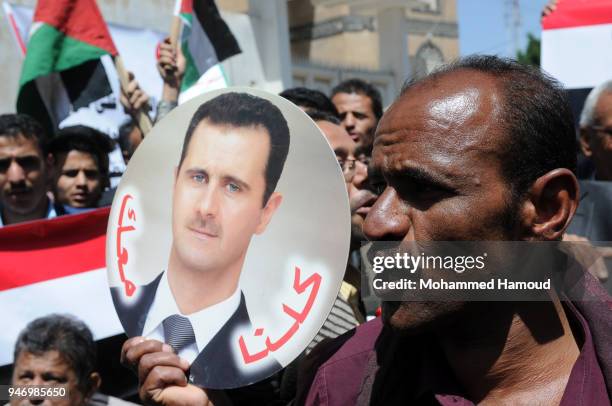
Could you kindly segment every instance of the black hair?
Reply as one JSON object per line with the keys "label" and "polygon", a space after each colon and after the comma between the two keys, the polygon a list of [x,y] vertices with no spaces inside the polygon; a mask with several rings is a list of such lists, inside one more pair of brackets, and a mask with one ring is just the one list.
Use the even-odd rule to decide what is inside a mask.
{"label": "black hair", "polygon": [[90,377],[96,368],[96,346],[91,331],[84,323],[77,319],[66,315],[54,314],[32,320],[19,335],[14,348],[14,362],[16,362],[20,354],[26,352],[35,355],[41,355],[50,351],[57,351],[65,362],[69,364],[78,379],[78,388],[85,394],[90,393]]}
{"label": "black hair", "polygon": [[131,151],[131,145],[129,137],[136,125],[132,119],[129,119],[119,126],[118,131],[118,135],[117,142],[122,151]]}
{"label": "black hair", "polygon": [[295,87],[282,91],[279,95],[290,101],[298,106],[303,108],[307,111],[313,110],[325,112],[336,117],[339,116],[338,110],[329,98],[322,92],[318,90],[310,89],[303,87]]}
{"label": "black hair", "polygon": [[2,114],[0,117],[0,136],[3,136],[15,138],[21,135],[27,139],[35,140],[37,144],[43,154],[46,142],[46,135],[42,127],[35,119],[28,115],[24,114]]}
{"label": "black hair", "polygon": [[74,150],[90,154],[95,158],[100,172],[104,179],[107,178],[109,170],[109,161],[108,154],[112,151],[114,146],[112,140],[105,134],[97,130],[86,126],[79,125],[62,128],[58,131],[57,135],[50,140],[46,149],[58,162],[58,154],[67,153]]}
{"label": "black hair", "polygon": [[343,93],[352,94],[352,93],[364,95],[371,100],[372,110],[377,120],[381,118],[383,114],[382,99],[380,92],[372,85],[358,78],[351,78],[340,83],[332,89],[330,98],[333,98],[336,94]]}
{"label": "black hair", "polygon": [[270,138],[270,151],[265,170],[265,177],[266,185],[263,200],[263,206],[267,203],[270,196],[274,191],[279,180],[289,151],[290,139],[289,127],[279,108],[267,100],[247,93],[228,92],[220,95],[202,104],[195,112],[190,122],[184,140],[179,165],[179,170],[187,153],[189,143],[195,129],[201,121],[206,120],[215,125],[230,125],[236,127],[252,127],[261,126],[265,128]]}
{"label": "black hair", "polygon": [[326,121],[337,125],[341,125],[341,121],[340,120],[337,116],[330,114],[327,112],[315,110],[309,110],[311,111],[307,111],[307,115],[314,121]]}
{"label": "black hair", "polygon": [[514,60],[485,55],[472,55],[443,66],[423,78],[407,82],[401,91],[400,98],[420,83],[425,85],[440,78],[459,71],[471,70],[490,75],[498,82],[502,97],[498,115],[499,123],[506,136],[500,144],[502,149],[500,153],[502,174],[511,187],[512,196],[516,200],[522,198],[537,178],[556,168],[567,168],[575,173],[577,164],[576,152],[577,148],[573,115],[565,92],[561,84],[538,68],[521,64]]}

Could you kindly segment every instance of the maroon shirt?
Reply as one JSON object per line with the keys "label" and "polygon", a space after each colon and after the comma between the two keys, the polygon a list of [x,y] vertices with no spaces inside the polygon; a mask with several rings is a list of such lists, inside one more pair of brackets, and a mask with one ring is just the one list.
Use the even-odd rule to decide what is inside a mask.
{"label": "maroon shirt", "polygon": [[[315,349],[312,354],[313,370],[316,374],[307,393],[298,393],[298,405],[306,398],[305,405],[339,406],[350,405],[402,405],[406,404],[456,406],[474,404],[464,397],[433,338],[427,336],[400,338],[382,325],[380,319],[376,319],[339,338],[326,347]],[[589,325],[581,313],[569,302],[565,302],[568,316],[573,319],[576,337],[582,344],[580,354],[573,367],[561,401],[561,405],[610,405],[610,398],[606,389],[606,382],[600,366]],[[599,349],[609,358],[611,342]],[[609,300],[606,307],[610,310]],[[317,370],[315,365],[321,365]]]}

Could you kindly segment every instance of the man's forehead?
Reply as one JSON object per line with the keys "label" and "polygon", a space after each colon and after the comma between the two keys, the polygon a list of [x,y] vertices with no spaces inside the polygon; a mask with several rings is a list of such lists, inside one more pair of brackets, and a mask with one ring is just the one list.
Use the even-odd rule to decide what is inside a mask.
{"label": "man's forehead", "polygon": [[358,109],[367,109],[372,110],[372,101],[369,96],[362,93],[355,93],[357,92],[350,93],[340,92],[333,97],[339,111],[344,111]]}
{"label": "man's forehead", "polygon": [[236,126],[229,124],[217,124],[204,119],[197,126],[190,141],[185,159],[185,169],[189,169],[193,166],[203,169],[211,169],[210,165],[232,172],[241,173],[243,177],[257,168],[261,168],[259,172],[264,173],[270,152],[271,141],[268,131],[263,125],[249,126]]}
{"label": "man's forehead", "polygon": [[52,350],[41,352],[31,352],[26,350],[22,350],[18,355],[16,362],[16,366],[24,366],[24,364],[33,364],[42,366],[59,368],[62,367],[69,367],[69,364],[65,358],[56,350]]}
{"label": "man's forehead", "polygon": [[38,140],[19,134],[15,136],[11,136],[5,135],[0,134],[0,154],[4,153],[5,154],[11,151],[17,150],[21,153],[27,153],[34,152],[38,155],[42,156],[42,152],[39,145]]}
{"label": "man's forehead", "polygon": [[495,80],[486,75],[470,71],[458,71],[416,85],[401,96],[383,116],[377,129],[374,145],[374,159],[378,159],[378,163],[394,161],[391,166],[401,165],[399,161],[413,158],[417,161],[430,161],[442,167],[465,159],[467,155],[475,157],[485,153],[489,158],[497,153],[499,128],[498,115],[501,103]]}
{"label": "man's forehead", "polygon": [[338,146],[343,146],[354,150],[356,144],[350,136],[342,126],[326,121],[317,121],[317,125],[320,127],[329,143],[334,149]]}
{"label": "man's forehead", "polygon": [[97,157],[90,153],[74,149],[68,152],[58,154],[58,163],[63,163],[64,167],[69,166],[80,166],[84,165],[88,167],[98,167]]}

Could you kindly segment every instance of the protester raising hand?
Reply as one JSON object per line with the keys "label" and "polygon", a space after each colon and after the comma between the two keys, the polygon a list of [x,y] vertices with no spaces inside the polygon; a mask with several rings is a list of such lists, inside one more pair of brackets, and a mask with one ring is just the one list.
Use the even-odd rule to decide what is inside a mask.
{"label": "protester raising hand", "polygon": [[186,66],[186,60],[179,46],[177,46],[174,50],[169,38],[166,38],[159,46],[159,50],[157,67],[164,83],[163,99],[168,101],[177,99]]}
{"label": "protester raising hand", "polygon": [[120,100],[126,111],[130,115],[134,116],[135,112],[146,105],[149,110],[149,97],[140,87],[132,72],[128,72],[128,76],[129,80],[128,85],[125,89],[122,88]]}

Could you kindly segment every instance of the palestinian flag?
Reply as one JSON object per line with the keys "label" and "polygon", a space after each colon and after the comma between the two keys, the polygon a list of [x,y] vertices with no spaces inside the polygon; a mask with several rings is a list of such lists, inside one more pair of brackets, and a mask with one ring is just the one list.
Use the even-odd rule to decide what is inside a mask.
{"label": "palestinian flag", "polygon": [[[240,48],[234,36],[220,14],[214,0],[176,0],[175,9],[175,15],[179,15],[183,21],[183,29],[181,37],[181,47],[187,61],[186,69],[180,91],[185,91],[199,81],[201,77],[212,69],[220,69],[217,65],[224,60],[241,52]],[[209,77],[219,76],[208,74]]]}
{"label": "palestinian flag", "polygon": [[49,130],[54,131],[68,115],[97,101],[101,108],[106,99],[112,96],[112,90],[100,58],[106,55],[115,56],[117,52],[102,16],[94,0],[39,0],[35,12],[30,32],[20,80],[20,88],[17,103],[17,112],[33,115]]}
{"label": "palestinian flag", "polygon": [[0,330],[0,366],[11,363],[14,344],[20,331],[33,319],[52,313],[69,313],[84,321],[92,330],[96,339],[112,336],[121,333],[122,329],[114,308],[108,287],[105,256],[106,231],[110,208],[102,208],[89,212],[18,224],[0,228],[0,308],[2,312],[3,324]]}
{"label": "palestinian flag", "polygon": [[579,117],[585,99],[591,89],[597,85],[612,78],[612,0],[559,0],[556,9],[542,20],[542,68],[560,81],[568,89],[570,100],[575,117]]}

